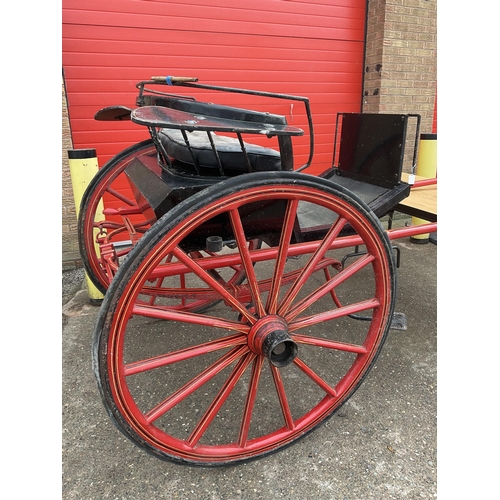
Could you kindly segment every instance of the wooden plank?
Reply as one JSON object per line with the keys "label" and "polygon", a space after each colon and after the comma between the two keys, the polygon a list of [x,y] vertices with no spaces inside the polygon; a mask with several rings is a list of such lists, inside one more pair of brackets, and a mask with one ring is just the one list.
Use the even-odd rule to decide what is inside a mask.
{"label": "wooden plank", "polygon": [[[437,184],[416,188],[412,188],[408,197],[397,205],[395,209],[397,211],[432,222],[437,222]],[[404,182],[408,182],[408,174],[402,173],[402,179]],[[416,176],[416,180],[421,180],[425,177]]]}

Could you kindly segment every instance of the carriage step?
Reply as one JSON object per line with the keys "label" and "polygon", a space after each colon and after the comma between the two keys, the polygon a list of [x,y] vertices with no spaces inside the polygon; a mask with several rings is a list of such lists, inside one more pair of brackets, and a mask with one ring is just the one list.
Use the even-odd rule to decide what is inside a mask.
{"label": "carriage step", "polygon": [[391,323],[390,329],[399,330],[407,330],[407,324],[406,317],[404,313],[400,313],[396,312],[393,315]]}

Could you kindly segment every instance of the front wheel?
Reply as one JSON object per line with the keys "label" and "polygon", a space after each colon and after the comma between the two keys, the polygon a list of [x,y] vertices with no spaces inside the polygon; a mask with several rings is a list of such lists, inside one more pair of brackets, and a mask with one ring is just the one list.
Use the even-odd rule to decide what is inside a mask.
{"label": "front wheel", "polygon": [[[375,215],[354,195],[328,181],[304,174],[282,172],[243,175],[202,191],[181,203],[157,222],[136,245],[110,285],[100,311],[94,337],[93,362],[103,402],[117,427],[138,446],[159,458],[193,465],[212,466],[242,462],[275,452],[297,441],[330,418],[356,390],[377,358],[389,328],[395,301],[395,270],[389,241]],[[196,297],[220,302],[209,314],[180,311],[171,305],[168,293],[160,300],[152,282],[188,272],[195,278]],[[232,244],[207,258],[195,258],[208,235],[218,236]],[[222,277],[234,269],[244,269],[245,280],[236,287]],[[352,245],[365,249],[345,267],[340,263]],[[248,244],[258,236],[263,244],[256,249]],[[369,321],[357,321],[352,315],[363,312]],[[156,293],[154,305],[147,299]]]}

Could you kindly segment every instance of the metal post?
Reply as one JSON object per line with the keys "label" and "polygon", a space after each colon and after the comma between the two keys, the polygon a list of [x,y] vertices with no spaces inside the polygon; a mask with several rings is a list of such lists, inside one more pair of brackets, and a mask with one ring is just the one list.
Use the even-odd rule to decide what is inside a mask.
{"label": "metal post", "polygon": [[[80,206],[83,195],[89,183],[98,171],[98,163],[95,149],[73,149],[68,151],[69,165],[77,218],[80,211]],[[90,279],[87,274],[85,274],[89,297],[91,303],[100,303],[104,297],[102,293],[98,290]],[[96,220],[101,220],[105,217],[102,214],[102,209],[98,209],[96,215]],[[96,245],[96,251],[98,251],[97,243],[93,243]]]}

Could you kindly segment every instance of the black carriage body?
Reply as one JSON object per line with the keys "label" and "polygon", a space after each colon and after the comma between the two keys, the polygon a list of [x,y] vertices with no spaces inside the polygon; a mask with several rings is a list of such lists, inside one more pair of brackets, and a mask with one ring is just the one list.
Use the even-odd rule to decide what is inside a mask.
{"label": "black carriage body", "polygon": [[[251,172],[293,170],[291,135],[300,135],[300,130],[288,126],[284,116],[198,102],[190,98],[181,99],[157,96],[143,96],[141,104],[150,104],[132,112],[132,120],[148,126],[157,147],[158,155],[135,159],[126,170],[135,198],[148,220],[158,219],[178,204],[203,189],[231,177]],[[380,217],[384,215],[409,194],[410,185],[400,182],[409,115],[384,115],[349,113],[339,113],[342,118],[341,149],[338,163],[321,175],[355,194]],[[247,213],[241,214],[246,234],[260,239],[271,246],[279,245],[280,223],[286,206],[278,199],[246,208]],[[293,240],[297,242],[321,237],[333,221],[328,213],[308,213],[307,207],[300,207]],[[216,235],[226,242],[234,240],[230,223],[227,218],[212,219],[211,226],[203,225],[184,244],[187,250],[205,248],[206,238]],[[275,134],[279,137],[280,152],[242,142],[242,132]],[[219,130],[236,134],[238,139],[221,138],[214,133]],[[339,127],[337,122],[335,141]]]}
{"label": "black carriage body", "polygon": [[[137,203],[148,222],[157,220],[183,201],[209,186],[246,173],[294,171],[292,137],[304,135],[303,130],[288,125],[285,116],[197,101],[194,97],[152,91],[144,86],[158,81],[138,83],[139,93],[135,103],[140,107],[129,111],[129,117],[133,122],[148,128],[157,152],[132,159],[125,171]],[[417,117],[416,137],[418,137],[420,115],[344,113],[338,113],[335,131],[332,167],[320,175],[356,196],[370,208],[378,218],[388,213],[410,193],[410,185],[400,181],[402,169],[409,117]],[[253,206],[248,204],[246,214],[241,214],[246,234],[272,246],[279,245],[281,227],[277,221],[281,221],[286,207],[279,199]],[[292,240],[298,242],[321,237],[334,221],[328,213],[309,213],[307,207],[299,207]],[[234,240],[230,222],[227,218],[212,219],[212,226],[203,225],[183,244],[188,249],[204,249],[206,238],[216,236],[227,242]],[[308,99],[303,97],[186,83],[178,83],[183,86],[300,101],[304,104],[309,125],[310,139],[310,153],[308,162],[296,170],[301,171],[310,165],[314,151],[314,136]],[[277,138],[278,150],[244,142],[243,133]],[[97,112],[96,119],[123,119],[127,111],[125,107],[113,107]],[[336,165],[336,145],[340,143],[340,154]],[[414,162],[416,157],[417,143],[415,139]]]}
{"label": "black carriage body", "polygon": [[[165,169],[160,166],[155,156],[149,156],[138,159],[134,159],[125,172],[130,182],[134,196],[145,217],[149,220],[158,219],[184,200],[189,198],[203,189],[222,181],[220,177],[212,177],[189,175],[179,175],[174,173],[169,169]],[[282,217],[287,206],[283,201],[270,199],[268,202],[255,204],[245,207],[245,211],[241,215],[246,234],[254,238],[259,238],[271,246],[277,245],[279,241]],[[182,245],[186,251],[205,248],[206,238],[219,235],[226,244],[234,240],[234,236],[229,219],[226,215],[211,220],[211,224],[204,224],[191,234],[189,241],[185,241]]]}
{"label": "black carriage body", "polygon": [[[195,101],[191,98],[168,97],[146,95],[137,100],[142,107],[132,112],[132,120],[149,128],[158,154],[134,159],[125,171],[137,202],[147,220],[158,219],[184,200],[205,188],[234,176],[259,171],[293,171],[292,135],[303,135],[303,130],[288,126],[285,116]],[[242,215],[246,234],[260,239],[273,246],[279,243],[280,226],[271,222],[281,220],[286,205],[278,200],[270,200],[246,210]],[[211,226],[205,225],[199,228],[184,246],[191,248],[204,248],[206,238],[213,235],[220,236],[226,243],[234,239],[229,221],[226,217],[213,220]],[[258,134],[278,137],[279,151],[243,142],[242,133]],[[234,134],[237,138],[229,137],[226,133]],[[227,135],[217,135],[218,131]],[[212,227],[215,220],[217,227]]]}

